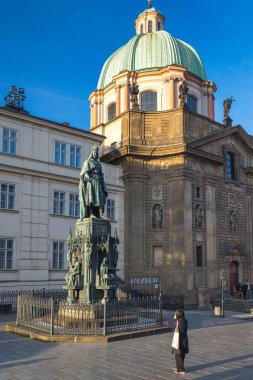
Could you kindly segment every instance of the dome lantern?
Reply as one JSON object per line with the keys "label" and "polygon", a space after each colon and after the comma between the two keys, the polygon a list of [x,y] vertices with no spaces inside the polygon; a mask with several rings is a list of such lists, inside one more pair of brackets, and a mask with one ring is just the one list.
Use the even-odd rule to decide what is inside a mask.
{"label": "dome lantern", "polygon": [[152,5],[152,0],[147,1],[149,2],[148,6],[145,10],[145,11],[140,14],[136,20],[135,25],[135,27],[137,35],[155,32],[157,31],[164,30],[164,22],[165,18],[162,14],[162,13],[156,10]]}

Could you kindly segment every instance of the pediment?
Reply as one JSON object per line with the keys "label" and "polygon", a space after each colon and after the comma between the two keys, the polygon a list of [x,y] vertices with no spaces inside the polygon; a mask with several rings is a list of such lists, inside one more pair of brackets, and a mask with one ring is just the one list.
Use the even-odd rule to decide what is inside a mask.
{"label": "pediment", "polygon": [[[208,146],[218,143],[220,147],[221,146],[231,149],[238,149],[239,143],[241,147],[242,146],[249,152],[253,155],[253,139],[240,125],[233,127],[228,127],[225,129],[220,131],[214,132],[202,138],[200,138],[189,143],[187,145],[191,148],[203,150],[205,151]],[[234,141],[231,141],[231,137],[232,139]]]}

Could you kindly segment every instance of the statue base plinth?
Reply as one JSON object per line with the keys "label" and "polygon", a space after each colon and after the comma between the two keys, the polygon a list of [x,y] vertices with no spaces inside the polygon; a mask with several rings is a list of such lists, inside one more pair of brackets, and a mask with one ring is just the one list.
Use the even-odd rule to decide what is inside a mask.
{"label": "statue base plinth", "polygon": [[76,223],[76,235],[78,236],[82,235],[85,237],[90,235],[94,238],[99,238],[99,237],[111,235],[111,227],[110,222],[108,219],[102,218],[89,217],[82,220],[78,220]]}
{"label": "statue base plinth", "polygon": [[233,120],[228,116],[223,119],[223,124],[229,127],[232,127]]}
{"label": "statue base plinth", "polygon": [[65,278],[67,284],[63,287],[68,290],[68,295],[67,302],[72,303],[92,304],[103,301],[116,299],[116,290],[117,280],[116,269],[118,257],[117,246],[119,242],[116,230],[113,237],[111,235],[111,225],[109,220],[104,218],[89,217],[76,222],[76,226],[74,234],[70,231],[68,242],[69,250],[67,256],[68,260],[69,272]]}

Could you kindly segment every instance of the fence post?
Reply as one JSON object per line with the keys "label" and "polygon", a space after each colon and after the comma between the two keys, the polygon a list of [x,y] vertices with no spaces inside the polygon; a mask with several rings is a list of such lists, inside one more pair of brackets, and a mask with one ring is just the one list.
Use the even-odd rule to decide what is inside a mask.
{"label": "fence post", "polygon": [[55,303],[53,298],[51,298],[51,329],[50,334],[53,335],[54,333],[54,309]]}
{"label": "fence post", "polygon": [[160,289],[159,296],[159,301],[160,315],[160,324],[162,327],[163,322],[162,307],[162,292]]}
{"label": "fence post", "polygon": [[107,329],[106,328],[106,321],[107,305],[107,297],[104,297],[104,316],[103,320],[104,318],[103,329],[103,335],[106,336]]}
{"label": "fence post", "polygon": [[20,293],[18,293],[17,300],[17,307],[16,322],[16,326],[18,323],[19,319],[20,305]]}

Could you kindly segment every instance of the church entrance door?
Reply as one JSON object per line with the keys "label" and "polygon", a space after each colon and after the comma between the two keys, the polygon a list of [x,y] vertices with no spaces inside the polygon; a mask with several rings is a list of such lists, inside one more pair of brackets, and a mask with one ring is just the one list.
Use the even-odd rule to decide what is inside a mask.
{"label": "church entrance door", "polygon": [[232,261],[230,264],[229,268],[230,286],[230,294],[233,295],[235,289],[237,292],[239,279],[238,276],[238,262],[236,261]]}

